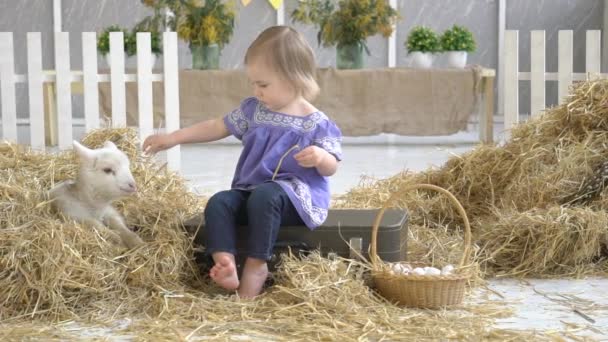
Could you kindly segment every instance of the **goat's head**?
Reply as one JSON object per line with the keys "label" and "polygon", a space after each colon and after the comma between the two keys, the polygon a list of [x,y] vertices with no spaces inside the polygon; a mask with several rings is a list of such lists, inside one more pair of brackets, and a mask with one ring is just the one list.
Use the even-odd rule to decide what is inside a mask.
{"label": "goat's head", "polygon": [[74,141],[73,144],[75,150],[80,159],[80,165],[79,178],[80,186],[84,186],[98,196],[108,199],[115,199],[136,192],[136,185],[130,170],[130,163],[128,157],[121,151],[110,141],[105,142],[102,148],[94,149],[90,149]]}

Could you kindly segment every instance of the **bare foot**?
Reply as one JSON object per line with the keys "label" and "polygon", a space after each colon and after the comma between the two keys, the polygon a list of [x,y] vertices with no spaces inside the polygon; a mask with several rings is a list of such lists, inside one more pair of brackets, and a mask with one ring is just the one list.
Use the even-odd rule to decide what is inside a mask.
{"label": "bare foot", "polygon": [[236,290],[239,286],[239,281],[235,264],[234,257],[230,254],[222,252],[218,252],[213,255],[213,257],[215,264],[211,269],[209,273],[213,281],[220,286],[225,289],[230,290]]}
{"label": "bare foot", "polygon": [[243,271],[241,282],[238,291],[239,296],[243,298],[252,298],[258,295],[262,292],[263,287],[268,275],[268,270],[266,261],[264,260],[253,258],[247,258]]}

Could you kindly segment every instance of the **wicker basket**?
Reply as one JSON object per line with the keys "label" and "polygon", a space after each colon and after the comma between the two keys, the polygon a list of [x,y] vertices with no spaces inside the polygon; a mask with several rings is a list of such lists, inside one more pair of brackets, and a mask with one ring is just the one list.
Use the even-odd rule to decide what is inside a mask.
{"label": "wicker basket", "polygon": [[[421,308],[438,308],[461,303],[463,299],[466,282],[471,275],[468,263],[471,249],[471,236],[470,225],[465,210],[455,197],[448,191],[440,187],[429,184],[415,184],[406,187],[398,193],[394,193],[385,203],[376,216],[372,231],[370,256],[372,264],[372,278],[375,286],[379,293],[390,301],[405,306]],[[434,190],[446,195],[461,215],[465,225],[464,238],[464,250],[459,264],[450,275],[435,275],[393,274],[378,256],[376,248],[378,228],[386,209],[391,205],[395,198],[402,193],[414,189],[425,189]],[[415,265],[417,263],[409,263]]]}

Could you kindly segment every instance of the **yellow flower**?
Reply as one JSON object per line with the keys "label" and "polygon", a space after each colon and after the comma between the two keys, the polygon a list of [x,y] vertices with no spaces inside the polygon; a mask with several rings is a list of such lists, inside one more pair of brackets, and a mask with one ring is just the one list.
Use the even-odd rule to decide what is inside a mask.
{"label": "yellow flower", "polygon": [[319,42],[326,46],[359,43],[365,45],[365,40],[369,37],[379,33],[387,37],[394,31],[392,26],[399,18],[399,13],[389,5],[388,0],[300,0],[297,8],[292,12],[291,16],[294,21],[319,26]]}
{"label": "yellow flower", "polygon": [[189,41],[191,37],[192,33],[192,32],[189,26],[187,25],[180,25],[182,26],[178,26],[177,32],[179,37],[182,39],[187,40]]}
{"label": "yellow flower", "polygon": [[215,17],[211,16],[207,16],[203,18],[201,27],[200,28],[199,36],[201,41],[210,44],[216,43],[218,38],[218,32],[216,28],[218,25],[218,21]]}
{"label": "yellow flower", "polygon": [[192,6],[196,8],[201,8],[205,6],[205,1],[203,0],[190,0],[189,2],[191,6]]}

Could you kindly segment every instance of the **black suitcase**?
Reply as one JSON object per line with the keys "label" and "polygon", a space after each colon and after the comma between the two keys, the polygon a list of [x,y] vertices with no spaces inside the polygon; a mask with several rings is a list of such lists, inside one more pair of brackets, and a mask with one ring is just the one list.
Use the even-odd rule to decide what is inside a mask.
{"label": "black suitcase", "polygon": [[[380,209],[330,209],[326,221],[320,226],[315,229],[311,230],[305,226],[281,226],[273,254],[277,256],[288,249],[302,251],[309,251],[315,249],[320,249],[322,255],[333,253],[346,258],[358,258],[362,256],[369,260],[369,247],[373,223]],[[380,258],[388,262],[403,261],[406,254],[407,223],[408,217],[405,210],[397,209],[387,209],[379,225],[377,244],[377,253]],[[201,214],[185,222],[186,229],[192,233],[197,232],[194,241],[196,245],[204,245],[203,235],[204,225],[204,216]]]}

